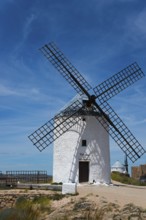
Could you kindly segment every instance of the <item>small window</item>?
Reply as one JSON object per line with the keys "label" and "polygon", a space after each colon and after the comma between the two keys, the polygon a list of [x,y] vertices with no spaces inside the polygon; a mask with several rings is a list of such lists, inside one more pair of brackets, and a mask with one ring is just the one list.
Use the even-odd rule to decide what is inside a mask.
{"label": "small window", "polygon": [[82,146],[87,146],[87,141],[86,140],[82,140]]}

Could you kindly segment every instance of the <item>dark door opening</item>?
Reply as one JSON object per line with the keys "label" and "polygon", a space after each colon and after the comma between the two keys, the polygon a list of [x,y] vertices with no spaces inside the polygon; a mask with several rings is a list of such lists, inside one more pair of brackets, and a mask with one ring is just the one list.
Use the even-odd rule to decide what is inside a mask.
{"label": "dark door opening", "polygon": [[89,180],[89,162],[87,161],[79,161],[79,180],[80,184],[82,182],[88,182]]}

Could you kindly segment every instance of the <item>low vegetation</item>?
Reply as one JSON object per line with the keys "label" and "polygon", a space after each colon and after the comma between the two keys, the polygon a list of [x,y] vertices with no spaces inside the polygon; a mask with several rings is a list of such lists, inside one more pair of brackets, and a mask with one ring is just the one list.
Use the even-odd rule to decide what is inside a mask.
{"label": "low vegetation", "polygon": [[112,172],[111,175],[112,180],[113,180],[126,184],[133,185],[142,186],[146,186],[146,183],[142,182],[140,182],[140,181],[135,179],[131,177],[128,177],[130,176],[122,173],[116,172]]}
{"label": "low vegetation", "polygon": [[[0,213],[0,220],[49,220],[47,219],[56,220],[82,220],[93,220],[126,219],[139,219],[143,220],[146,216],[146,211],[141,208],[136,206],[132,204],[128,204],[121,208],[118,204],[112,203],[106,202],[108,201],[102,199],[98,205],[93,201],[88,198],[90,195],[84,197],[78,198],[71,197],[70,201],[59,208],[53,208],[53,201],[61,199],[65,196],[60,193],[55,193],[47,195],[37,195],[34,197],[29,199],[24,196],[20,196],[17,200],[14,207],[1,210]],[[67,197],[71,195],[66,195],[65,197]]]}
{"label": "low vegetation", "polygon": [[5,209],[0,212],[0,219],[3,220],[33,220],[37,220],[39,218],[41,209],[34,205],[32,201],[29,201],[22,197],[20,197],[16,203],[15,207],[11,208],[9,208]]}
{"label": "low vegetation", "polygon": [[29,200],[23,196],[20,196],[17,200],[15,206],[11,208],[7,208],[0,211],[0,220],[39,220],[43,213],[45,214],[49,214],[52,210],[51,209],[51,202],[54,200],[59,200],[63,198],[64,196],[61,194],[56,193],[48,196],[37,196],[32,199],[33,200],[29,199]]}

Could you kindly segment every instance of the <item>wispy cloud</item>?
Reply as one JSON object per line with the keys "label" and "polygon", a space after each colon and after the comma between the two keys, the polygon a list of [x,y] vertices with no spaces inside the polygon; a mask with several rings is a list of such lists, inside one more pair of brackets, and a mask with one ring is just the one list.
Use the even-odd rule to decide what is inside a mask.
{"label": "wispy cloud", "polygon": [[13,52],[16,56],[18,54],[19,56],[19,53],[21,50],[25,45],[30,33],[31,33],[32,29],[33,22],[35,21],[36,17],[37,16],[33,13],[32,12],[29,16],[24,19],[24,24],[23,24],[21,32],[22,32],[21,35],[22,36],[20,40],[20,41],[17,42],[17,44],[15,44],[15,48]]}
{"label": "wispy cloud", "polygon": [[134,25],[135,26],[131,27],[135,33],[139,34],[138,35],[142,34],[143,37],[146,33],[146,27],[145,23],[146,19],[146,9],[145,9],[141,11],[138,15],[134,21]]}
{"label": "wispy cloud", "polygon": [[0,85],[0,96],[6,96],[17,95],[17,92],[12,89],[7,87],[3,85]]}
{"label": "wispy cloud", "polygon": [[0,84],[0,96],[10,96],[25,97],[31,99],[37,100],[40,99],[41,101],[42,97],[46,97],[45,96],[43,93],[42,95],[38,88],[14,88],[10,86],[7,86]]}
{"label": "wispy cloud", "polygon": [[134,48],[137,47],[141,46],[142,48],[142,41],[145,41],[146,27],[145,23],[146,19],[146,9],[144,8],[143,10],[136,12],[132,14],[130,15],[132,16],[127,17],[127,21],[126,21],[124,29],[125,29],[124,36],[124,40],[127,40],[128,43],[133,45]]}
{"label": "wispy cloud", "polygon": [[33,23],[36,18],[36,15],[35,14],[31,14],[26,18],[23,28],[23,40],[25,40],[28,36],[32,29],[31,27]]}

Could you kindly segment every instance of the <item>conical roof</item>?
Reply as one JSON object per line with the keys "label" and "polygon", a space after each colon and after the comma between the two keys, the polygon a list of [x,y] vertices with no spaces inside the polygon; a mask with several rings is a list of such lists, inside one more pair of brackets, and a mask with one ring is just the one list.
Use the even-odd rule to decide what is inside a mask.
{"label": "conical roof", "polygon": [[94,106],[92,106],[88,108],[86,106],[84,102],[88,100],[88,97],[85,95],[81,95],[77,94],[74,98],[61,109],[59,113],[56,114],[56,117],[61,116],[61,117],[64,116],[69,116],[73,114],[77,116],[85,115],[100,116],[101,116],[101,115],[97,110],[92,107]]}
{"label": "conical roof", "polygon": [[125,168],[124,165],[123,165],[118,161],[116,161],[112,166],[112,168],[123,168],[121,169]]}

